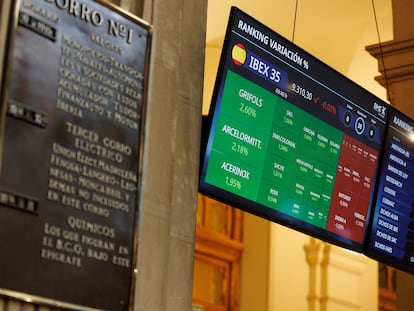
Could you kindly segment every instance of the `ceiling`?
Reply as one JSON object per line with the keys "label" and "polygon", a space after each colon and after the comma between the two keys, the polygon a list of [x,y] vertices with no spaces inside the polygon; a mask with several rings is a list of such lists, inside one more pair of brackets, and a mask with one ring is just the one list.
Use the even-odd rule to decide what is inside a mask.
{"label": "ceiling", "polygon": [[272,0],[208,0],[207,32],[206,37],[207,47],[212,46],[221,47],[231,6],[236,6],[280,34],[293,42],[313,55],[345,75],[349,76],[356,57],[367,58],[357,61],[363,64],[370,63],[373,68],[369,69],[369,79],[374,80],[374,76],[378,74],[376,60],[365,51],[365,46],[379,43],[379,36],[382,42],[392,39],[392,0]]}

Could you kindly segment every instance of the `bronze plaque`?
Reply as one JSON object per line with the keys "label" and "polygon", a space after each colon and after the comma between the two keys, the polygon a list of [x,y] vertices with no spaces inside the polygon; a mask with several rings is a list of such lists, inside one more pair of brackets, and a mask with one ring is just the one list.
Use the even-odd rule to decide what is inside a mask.
{"label": "bronze plaque", "polygon": [[0,293],[75,309],[128,310],[131,301],[136,251],[142,144],[142,134],[151,33],[151,27],[137,18],[106,2],[81,0],[20,0],[15,5],[16,15],[9,40],[11,45],[6,76],[6,86],[2,88],[1,117],[0,234]]}

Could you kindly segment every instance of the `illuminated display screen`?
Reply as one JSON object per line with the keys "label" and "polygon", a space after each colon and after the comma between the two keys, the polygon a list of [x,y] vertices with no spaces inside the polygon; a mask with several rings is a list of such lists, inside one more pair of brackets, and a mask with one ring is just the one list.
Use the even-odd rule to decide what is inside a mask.
{"label": "illuminated display screen", "polygon": [[384,261],[399,268],[414,273],[414,198],[413,194],[414,186],[414,146],[413,133],[414,121],[394,109],[390,110],[389,126],[385,142],[384,155],[378,185],[378,193],[376,197],[375,207],[372,212],[373,216],[372,224],[371,235],[368,241],[368,255],[381,261]]}
{"label": "illuminated display screen", "polygon": [[257,215],[342,246],[359,251],[363,249],[379,157],[386,126],[387,104],[363,89],[309,54],[233,6],[231,12],[208,120],[204,155],[200,176],[200,192]]}

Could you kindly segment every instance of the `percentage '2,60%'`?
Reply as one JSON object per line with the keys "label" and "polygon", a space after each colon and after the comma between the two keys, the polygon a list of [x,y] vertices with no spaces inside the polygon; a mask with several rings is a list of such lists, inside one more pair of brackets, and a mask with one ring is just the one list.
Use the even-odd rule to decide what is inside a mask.
{"label": "percentage '2,60%'", "polygon": [[246,115],[247,115],[253,118],[256,118],[257,114],[257,110],[254,108],[243,103],[240,103],[239,111]]}

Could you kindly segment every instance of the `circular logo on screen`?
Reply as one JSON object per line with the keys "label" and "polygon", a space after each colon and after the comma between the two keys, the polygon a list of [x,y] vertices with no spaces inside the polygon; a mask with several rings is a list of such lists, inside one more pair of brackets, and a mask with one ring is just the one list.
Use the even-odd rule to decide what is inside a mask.
{"label": "circular logo on screen", "polygon": [[232,50],[232,59],[235,64],[239,66],[243,65],[246,59],[246,50],[244,46],[240,43],[239,43],[235,45],[234,46]]}
{"label": "circular logo on screen", "polygon": [[355,123],[355,130],[358,135],[360,135],[364,132],[365,128],[365,123],[363,118],[362,117],[358,117]]}

